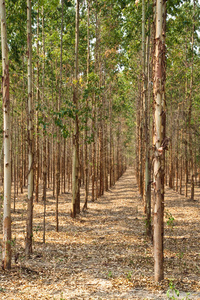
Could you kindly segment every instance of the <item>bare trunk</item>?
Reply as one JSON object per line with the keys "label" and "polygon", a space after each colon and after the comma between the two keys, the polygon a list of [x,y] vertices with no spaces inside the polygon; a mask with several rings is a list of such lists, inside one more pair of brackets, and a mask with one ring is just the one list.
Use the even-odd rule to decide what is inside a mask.
{"label": "bare trunk", "polygon": [[[36,181],[35,192],[35,201],[38,202],[39,190],[39,123],[38,119],[39,109],[36,109],[36,166],[35,177]],[[37,97],[36,95],[37,103],[38,108],[39,106],[40,99],[39,84],[39,0],[38,2],[37,21]]]}
{"label": "bare trunk", "polygon": [[10,145],[11,141],[10,126],[10,110],[9,87],[9,69],[8,52],[7,39],[6,18],[6,14],[5,1],[1,0],[0,2],[1,20],[1,37],[2,59],[2,84],[3,106],[4,132],[4,199],[3,222],[3,240],[2,265],[3,269],[11,269],[11,155],[10,150],[11,152]]}
{"label": "bare trunk", "polygon": [[63,158],[63,164],[62,168],[63,170],[62,169],[63,175],[63,193],[67,192],[66,191],[66,141],[64,137],[63,141],[64,145]]}
{"label": "bare trunk", "polygon": [[[76,111],[75,120],[75,125],[73,139],[73,152],[72,173],[72,202],[71,215],[74,219],[79,210],[80,212],[80,195],[79,188],[80,190],[79,181],[79,129],[79,121],[77,112]],[[73,98],[74,106],[75,106],[77,111],[78,111],[78,53],[79,31],[79,0],[77,0],[76,7],[76,18],[75,49],[75,81]]]}
{"label": "bare trunk", "polygon": [[96,124],[95,119],[96,121],[95,104],[95,95],[93,95],[92,106],[92,117],[93,115],[92,122],[92,133],[93,137],[92,152],[92,201],[94,201],[98,198],[96,198],[95,187],[95,183],[97,179],[96,178],[96,167],[97,169],[96,162],[96,141],[95,128]]}
{"label": "bare trunk", "polygon": [[[144,113],[145,121],[144,125],[145,137],[145,184],[144,201],[144,205],[146,216],[146,230],[148,235],[152,234],[151,233],[151,186],[150,181],[151,173],[150,175],[149,154],[149,147],[150,149],[149,140],[149,111],[150,91],[150,85],[148,84],[148,99],[147,96],[147,71],[148,73],[148,81],[149,83],[149,46],[150,48],[149,41],[149,37],[147,45],[148,49],[148,53],[146,50],[145,37],[145,1],[143,0],[142,3],[142,45],[143,67],[143,99]],[[150,27],[149,25],[149,29],[150,31]],[[150,20],[149,23],[150,25]]]}
{"label": "bare trunk", "polygon": [[[86,114],[85,133],[85,139],[84,143],[85,149],[84,148],[85,154],[85,160],[84,158],[85,164],[85,171],[84,169],[85,175],[85,200],[83,209],[87,209],[88,198],[89,190],[89,169],[88,146],[88,140],[87,142],[88,136],[88,112],[89,104],[89,100],[87,97],[86,103],[86,107],[87,111]],[[88,13],[87,18],[87,85],[89,82],[88,83],[90,68],[90,27],[89,29],[90,23],[90,0],[88,0],[87,3],[88,8],[87,9]]]}
{"label": "bare trunk", "polygon": [[192,107],[193,103],[192,99],[193,81],[193,72],[194,54],[194,40],[195,22],[195,0],[193,0],[193,24],[192,39],[191,48],[192,54],[191,73],[190,87],[189,100],[189,120],[188,124],[189,130],[189,155],[190,161],[191,179],[191,200],[194,200],[194,172],[193,167],[194,169],[193,162],[193,154],[192,145],[193,147],[192,132],[191,124],[192,118]]}
{"label": "bare trunk", "polygon": [[28,52],[27,50],[28,58],[28,194],[27,217],[27,229],[26,242],[25,251],[26,255],[30,255],[32,252],[32,242],[33,232],[32,228],[33,216],[33,125],[32,118],[33,120],[32,109],[32,54],[31,21],[31,0],[27,0],[27,44]]}
{"label": "bare trunk", "polygon": [[181,153],[180,162],[180,182],[179,189],[179,193],[182,194],[182,166],[183,162],[182,164],[183,160],[182,155]]}
{"label": "bare trunk", "polygon": [[22,195],[23,193],[23,168],[24,152],[24,141],[23,139],[24,135],[23,131],[24,133],[23,122],[23,103],[22,101],[22,105],[21,120],[21,153],[20,168],[20,188]]}
{"label": "bare trunk", "polygon": [[156,282],[160,281],[164,278],[163,257],[163,242],[164,226],[163,222],[164,206],[164,177],[165,149],[165,117],[166,113],[165,104],[165,80],[166,76],[165,71],[165,38],[166,16],[166,2],[158,0],[156,0],[156,21],[155,44],[154,71],[154,136],[153,140],[154,150],[154,179],[153,177],[154,185],[154,276]]}
{"label": "bare trunk", "polygon": [[43,129],[43,209],[44,207],[43,212],[43,243],[45,243],[46,224],[45,220],[46,218],[46,199],[47,181],[47,163],[46,142],[47,144],[46,137],[46,131],[47,130]]}
{"label": "bare trunk", "polygon": [[[43,123],[44,121],[43,128],[43,243],[45,243],[45,235],[46,231],[45,229],[46,225],[45,221],[46,217],[46,200],[47,180],[47,152],[46,148],[47,143],[46,132],[46,124],[45,126],[46,121],[45,110],[43,113]],[[43,57],[43,61],[42,70],[43,74],[42,79],[42,101],[44,105],[45,97],[44,93],[45,81],[45,44],[44,25],[44,9],[42,6],[42,39]]]}
{"label": "bare trunk", "polygon": [[143,197],[144,188],[144,184],[143,179],[144,179],[143,174],[143,123],[142,118],[143,120],[142,111],[142,107],[141,98],[140,101],[140,119],[139,136],[139,191],[141,196]]}
{"label": "bare trunk", "polygon": [[111,93],[110,91],[109,100],[109,117],[110,133],[109,131],[110,139],[110,153],[109,157],[110,163],[109,162],[110,168],[110,187],[114,186],[113,185],[113,138],[112,121],[112,98]]}
{"label": "bare trunk", "polygon": [[137,110],[136,119],[136,147],[135,151],[136,159],[136,169],[135,167],[136,176],[138,187],[140,186],[140,182],[139,169],[139,157],[140,149],[139,144],[140,128],[139,123],[140,125],[140,108],[139,110],[140,104],[140,98],[138,94],[136,102],[136,112]]}

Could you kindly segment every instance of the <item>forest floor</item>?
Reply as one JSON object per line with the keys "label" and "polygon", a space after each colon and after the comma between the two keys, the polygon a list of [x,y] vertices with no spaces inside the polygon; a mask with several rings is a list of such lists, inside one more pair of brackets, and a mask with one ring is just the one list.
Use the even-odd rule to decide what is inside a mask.
{"label": "forest floor", "polygon": [[[145,222],[142,201],[139,196],[133,172],[130,168],[120,179],[113,188],[95,202],[89,202],[87,211],[80,214],[76,219],[72,219],[69,214],[70,210],[71,194],[62,194],[59,199],[59,233],[55,232],[55,201],[52,196],[52,191],[48,189],[46,227],[46,244],[43,246],[43,202],[34,203],[34,242],[33,253],[30,259],[26,259],[24,255],[26,194],[19,195],[16,204],[16,212],[12,214],[12,220],[13,256],[19,252],[17,263],[13,262],[11,271],[0,271],[0,299],[94,299],[200,299],[200,250],[199,246],[200,230],[200,187],[195,191],[195,201],[190,201],[167,187],[165,197],[165,235],[164,239],[165,273],[165,279],[159,284],[154,283],[153,276],[153,263],[152,242],[145,236]],[[175,289],[181,293],[179,297],[175,295]],[[171,297],[166,296],[169,289]]]}

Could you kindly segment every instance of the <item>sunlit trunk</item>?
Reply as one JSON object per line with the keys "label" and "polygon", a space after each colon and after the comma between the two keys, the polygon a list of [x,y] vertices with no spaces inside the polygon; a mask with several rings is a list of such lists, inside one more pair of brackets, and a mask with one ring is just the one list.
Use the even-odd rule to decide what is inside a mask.
{"label": "sunlit trunk", "polygon": [[158,0],[156,2],[156,20],[155,43],[154,70],[154,91],[153,89],[154,97],[154,134],[153,138],[154,152],[153,178],[154,192],[154,271],[155,281],[160,281],[164,278],[163,257],[163,240],[164,228],[163,224],[164,204],[164,177],[165,149],[166,145],[165,134],[166,112],[165,103],[165,81],[166,77],[165,68],[165,38],[166,16],[166,2]]}
{"label": "sunlit trunk", "polygon": [[11,155],[10,150],[11,152],[10,145],[11,141],[10,126],[10,110],[9,87],[9,71],[8,52],[7,39],[6,20],[6,16],[5,1],[1,0],[0,2],[1,22],[1,37],[2,59],[2,84],[3,106],[4,132],[4,199],[3,222],[3,242],[2,265],[3,269],[11,269]]}

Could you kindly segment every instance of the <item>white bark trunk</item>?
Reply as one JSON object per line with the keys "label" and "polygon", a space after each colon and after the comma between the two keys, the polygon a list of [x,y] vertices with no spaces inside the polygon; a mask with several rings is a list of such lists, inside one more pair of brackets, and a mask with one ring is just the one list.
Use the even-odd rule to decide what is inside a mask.
{"label": "white bark trunk", "polygon": [[165,137],[165,34],[166,2],[158,0],[156,2],[156,25],[155,40],[154,75],[154,135],[153,143],[155,148],[154,157],[154,196],[155,194],[154,203],[154,263],[155,281],[159,281],[164,278],[163,261],[163,224],[164,202],[164,145],[163,145]]}
{"label": "white bark trunk", "polygon": [[2,77],[3,108],[4,128],[4,201],[3,224],[3,248],[2,267],[5,269],[11,269],[11,156],[10,151],[11,153],[10,144],[11,139],[10,130],[10,110],[9,87],[9,77],[8,54],[7,38],[6,23],[6,18],[5,1],[1,0],[0,2],[1,22],[1,36],[2,58]]}

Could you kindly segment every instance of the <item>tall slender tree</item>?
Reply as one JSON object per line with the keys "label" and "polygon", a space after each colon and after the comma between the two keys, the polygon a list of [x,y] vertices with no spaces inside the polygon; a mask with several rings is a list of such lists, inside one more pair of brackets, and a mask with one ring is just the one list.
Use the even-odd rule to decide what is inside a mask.
{"label": "tall slender tree", "polygon": [[[43,243],[45,243],[45,237],[46,219],[46,204],[47,184],[47,140],[46,121],[46,112],[44,108],[43,113],[43,159]],[[43,106],[46,106],[44,105],[45,99],[45,95],[44,91],[45,85],[45,41],[44,24],[45,20],[44,19],[44,7],[42,7],[42,39],[43,57],[43,61],[42,68],[43,72],[42,81],[42,98]]]}
{"label": "tall slender tree", "polygon": [[[89,103],[89,99],[87,96],[86,105],[86,113],[85,132],[85,143],[84,147],[85,155],[85,171],[84,169],[85,175],[85,200],[83,208],[84,209],[82,210],[87,209],[88,198],[89,190],[89,165],[88,160],[89,162],[88,155],[88,113]],[[89,85],[89,81],[90,63],[90,21],[90,0],[87,0],[87,86]]]}
{"label": "tall slender tree", "polygon": [[10,145],[11,141],[10,126],[10,109],[9,86],[9,70],[8,49],[7,40],[6,17],[6,13],[5,0],[0,0],[1,25],[1,37],[2,59],[2,83],[3,105],[4,132],[4,200],[3,223],[3,248],[2,267],[5,269],[11,269],[11,156],[10,151],[11,153]]}
{"label": "tall slender tree", "polygon": [[38,109],[36,109],[36,152],[35,163],[36,161],[35,168],[35,198],[36,202],[38,202],[39,192],[39,167],[40,169],[39,160],[40,155],[39,138],[39,109],[40,95],[39,82],[40,84],[39,75],[40,75],[39,62],[40,49],[39,40],[39,27],[40,9],[39,10],[40,5],[39,0],[38,0],[37,5],[38,5],[37,12],[37,60],[36,64],[37,72],[37,90],[36,97]]}
{"label": "tall slender tree", "polygon": [[188,123],[189,131],[189,154],[190,160],[191,178],[191,200],[194,200],[194,170],[193,153],[192,144],[193,146],[192,139],[192,130],[191,126],[192,116],[192,111],[193,101],[192,97],[193,83],[193,75],[194,65],[193,67],[194,61],[194,43],[195,25],[195,0],[193,0],[193,24],[192,33],[191,50],[192,54],[191,69],[190,89],[189,96],[189,118]]}
{"label": "tall slender tree", "polygon": [[[57,136],[56,163],[56,230],[58,233],[59,229],[58,209],[59,203],[59,196],[61,189],[60,190],[61,182],[61,170],[60,166],[61,158],[60,154],[61,148],[61,137],[59,133],[59,131],[57,128]],[[61,107],[62,87],[62,70],[63,50],[63,21],[64,5],[64,1],[62,0],[61,3],[62,14],[61,17],[61,35],[60,44],[60,69],[59,91],[59,95],[57,103],[57,109],[59,113]]]}
{"label": "tall slender tree", "polygon": [[150,235],[151,233],[151,192],[150,177],[151,175],[149,163],[149,124],[148,120],[149,120],[148,116],[149,110],[148,104],[147,89],[147,65],[148,61],[147,52],[146,38],[145,21],[145,6],[146,8],[145,0],[142,0],[142,52],[143,74],[143,92],[142,90],[143,96],[144,117],[145,119],[144,123],[145,145],[145,183],[144,200],[144,204],[146,216],[147,228],[147,234]]}
{"label": "tall slender tree", "polygon": [[27,0],[27,48],[28,70],[28,105],[27,109],[28,117],[28,188],[27,211],[27,230],[25,250],[26,255],[30,255],[32,252],[32,243],[33,231],[32,227],[33,217],[33,121],[32,98],[32,41],[31,18],[31,0]]}
{"label": "tall slender tree", "polygon": [[80,191],[79,180],[79,129],[78,108],[78,61],[79,29],[79,0],[77,0],[76,5],[76,13],[75,44],[75,72],[74,85],[73,100],[75,111],[75,122],[73,138],[73,152],[72,173],[72,207],[71,214],[73,218],[76,217],[76,212],[77,214],[80,209],[80,194],[79,189]]}
{"label": "tall slender tree", "polygon": [[154,254],[154,271],[155,281],[159,281],[164,278],[163,257],[163,239],[164,227],[163,223],[164,205],[164,170],[166,141],[165,132],[166,113],[165,102],[165,81],[166,77],[165,62],[165,43],[166,21],[166,1],[156,0],[155,41],[154,68],[154,87],[153,91],[154,95],[154,134],[153,138],[154,150],[154,164],[153,168],[154,184]]}

